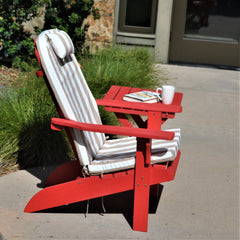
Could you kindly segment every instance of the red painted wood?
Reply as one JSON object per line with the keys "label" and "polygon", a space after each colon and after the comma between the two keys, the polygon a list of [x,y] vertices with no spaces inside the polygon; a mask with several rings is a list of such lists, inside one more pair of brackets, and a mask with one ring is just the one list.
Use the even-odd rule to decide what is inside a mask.
{"label": "red painted wood", "polygon": [[120,86],[116,86],[115,85],[111,86],[111,87],[105,95],[104,98],[105,99],[107,100],[108,99],[112,100],[113,99],[116,97],[121,88]]}
{"label": "red painted wood", "polygon": [[43,77],[44,75],[42,70],[38,70],[36,73],[36,76],[39,77]]}
{"label": "red painted wood", "polygon": [[131,89],[131,87],[121,87],[118,93],[114,98],[114,101],[122,101],[122,96],[126,94],[130,93]]}
{"label": "red painted wood", "polygon": [[[24,212],[33,212],[72,203],[129,190],[134,189],[134,200],[133,229],[140,231],[147,231],[148,217],[149,193],[150,185],[156,186],[156,184],[173,180],[175,176],[181,153],[179,151],[175,160],[168,166],[165,164],[150,165],[151,153],[151,138],[172,140],[174,133],[161,131],[161,124],[169,118],[174,118],[176,112],[181,112],[182,108],[181,104],[183,93],[175,93],[174,99],[172,105],[165,105],[161,103],[153,103],[153,104],[122,101],[124,94],[140,91],[141,89],[128,87],[112,86],[102,100],[97,100],[98,105],[104,105],[106,110],[114,112],[119,118],[124,127],[108,126],[94,124],[80,123],[64,119],[52,118],[52,129],[57,130],[61,130],[65,127],[71,127],[87,131],[91,131],[130,136],[137,136],[137,141],[136,164],[135,169],[119,172],[112,174],[104,174],[102,178],[98,176],[82,177],[81,172],[81,167],[78,161],[67,163],[61,166],[52,173],[46,183],[50,185],[57,184],[43,189],[30,200],[25,208]],[[63,117],[62,111],[59,107],[46,78],[43,71],[39,70],[37,75],[43,76],[51,94],[60,116]],[[133,128],[125,114],[131,114],[136,122],[141,128]],[[143,121],[138,115],[148,115],[148,121]],[[72,139],[67,128],[66,129],[70,141],[75,151]],[[35,49],[36,55],[41,67],[41,63],[37,49]],[[149,129],[142,129],[147,127]]]}
{"label": "red painted wood", "polygon": [[127,127],[133,127],[133,126],[126,115],[126,114],[119,113],[115,113],[116,116],[122,125],[122,126]]}
{"label": "red painted wood", "polygon": [[35,51],[35,55],[38,61],[40,66],[41,66],[41,62],[39,54],[37,49],[36,44],[37,36],[34,40]]}
{"label": "red painted wood", "polygon": [[150,197],[157,199],[158,199],[158,198],[160,194],[160,184],[154,184],[156,185],[151,185],[150,188]]}
{"label": "red painted wood", "polygon": [[133,114],[131,114],[131,116],[139,128],[147,128],[147,121],[144,121],[141,117],[141,116]]}
{"label": "red painted wood", "polygon": [[181,157],[181,153],[179,150],[177,156],[174,161],[172,161],[170,166],[168,167],[165,166],[167,165],[162,165],[156,164],[151,167],[151,173],[150,184],[153,185],[160,183],[166,182],[174,180],[176,173],[177,168],[179,163],[180,155]]}
{"label": "red painted wood", "polygon": [[[130,92],[128,93],[130,93],[138,92],[143,90],[145,89],[137,88],[131,88]],[[124,94],[121,96],[119,97],[122,99]],[[124,88],[125,88],[125,87],[124,86]],[[119,92],[119,94],[120,94],[120,93]]]}
{"label": "red painted wood", "polygon": [[[124,108],[128,108],[138,110],[148,111],[148,110],[165,112],[168,113],[172,112],[173,113],[182,111],[182,106],[180,106],[182,99],[183,94],[181,93],[176,92],[174,97],[173,102],[171,105],[167,105],[160,103],[151,103],[153,104],[146,103],[130,102],[124,101],[122,100],[124,95],[125,94],[129,92],[136,92],[144,89],[136,88],[131,88],[129,91],[129,87],[112,86],[109,90],[108,92],[103,99],[99,100],[97,100],[98,105],[103,105],[109,107]],[[148,90],[150,89],[145,89]]]}
{"label": "red painted wood", "polygon": [[161,129],[162,119],[162,113],[160,112],[155,112],[149,111],[148,116],[148,129]]}
{"label": "red painted wood", "polygon": [[150,180],[151,168],[149,164],[145,163],[149,161],[146,158],[151,157],[151,153],[146,151],[150,151],[150,148],[146,145],[149,145],[149,140],[143,139],[138,139],[137,143],[136,162],[135,169],[134,192],[134,198],[133,221],[133,230],[147,232],[148,220],[149,197]]}
{"label": "red painted wood", "polygon": [[52,118],[51,124],[53,130],[61,130],[65,127],[70,127],[86,131],[90,131],[97,132],[112,134],[128,136],[133,136],[143,138],[161,139],[168,140],[172,140],[174,137],[174,132],[165,131],[148,129],[125,127],[114,126],[95,124],[91,124],[73,121],[71,120],[56,118]]}
{"label": "red painted wood", "polygon": [[77,159],[74,161],[66,162],[55,169],[48,178],[45,183],[46,186],[50,186],[66,182],[75,180],[78,177],[83,177],[82,174],[82,167]]}
{"label": "red painted wood", "polygon": [[172,104],[173,105],[180,105],[182,101],[183,95],[183,93],[181,93],[177,92],[176,94],[175,92],[174,98]]}
{"label": "red painted wood", "polygon": [[178,105],[167,105],[160,103],[148,103],[134,102],[115,100],[110,101],[109,99],[97,99],[96,101],[98,105],[102,105],[108,107],[112,107],[116,108],[116,111],[120,108],[136,110],[140,111],[146,111],[165,112],[176,112],[178,113],[182,111],[182,106]]}
{"label": "red painted wood", "polygon": [[112,174],[106,174],[101,178],[98,176],[92,176],[84,178],[80,178],[66,183],[59,184],[45,188],[32,197],[25,208],[24,212],[34,212],[69,204],[99,197],[103,196],[117,193],[133,189],[134,179],[134,172],[135,171],[131,170],[127,172],[123,172]]}
{"label": "red painted wood", "polygon": [[[68,182],[55,185],[44,189],[34,195],[25,208],[24,212],[34,212],[46,209],[64,205],[89,199],[102,196],[116,193],[133,189],[135,183],[137,184],[139,177],[134,181],[134,169],[132,170],[125,171],[112,174],[104,174],[102,179],[98,176],[94,176],[83,178],[79,178],[73,181]],[[150,171],[149,185],[153,185],[164,182],[173,180],[175,176],[178,164],[180,157],[180,151],[179,151],[176,159],[172,163],[170,167],[166,168],[165,165],[149,165],[148,171]],[[141,171],[137,172],[141,175]],[[139,180],[142,180],[142,175]],[[141,162],[141,155],[140,157],[140,164]],[[140,176],[138,174],[135,176]],[[144,182],[140,182],[141,184]]]}
{"label": "red painted wood", "polygon": [[148,111],[140,110],[132,109],[128,108],[127,110],[127,108],[123,108],[109,107],[106,106],[105,109],[107,111],[121,113],[128,114],[133,115],[131,114],[138,115],[142,115],[145,116],[143,115],[147,116],[148,115]]}

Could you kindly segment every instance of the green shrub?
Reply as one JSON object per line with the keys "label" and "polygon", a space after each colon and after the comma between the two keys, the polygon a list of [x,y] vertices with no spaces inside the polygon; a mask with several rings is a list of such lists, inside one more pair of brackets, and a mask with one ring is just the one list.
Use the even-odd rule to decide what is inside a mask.
{"label": "green shrub", "polygon": [[[58,117],[55,107],[43,79],[34,77],[32,72],[23,74],[27,76],[21,78],[15,85],[18,88],[0,88],[0,168],[16,163],[16,158],[21,167],[28,167],[40,165],[43,166],[48,164],[66,161],[73,156],[64,132],[58,132],[50,130],[50,122],[52,117]],[[129,50],[122,48],[113,47],[113,48],[103,50],[96,55],[78,56],[81,64],[83,72],[91,90],[96,98],[102,98],[109,88],[113,85],[131,86],[150,89],[155,87],[159,81],[165,79],[154,70],[151,60],[151,56],[146,49],[141,49],[133,48]],[[104,111],[101,107],[100,112],[104,124],[116,124],[116,119],[111,113]]]}
{"label": "green shrub", "polygon": [[146,88],[150,89],[155,88],[157,84],[161,80],[158,72],[153,68],[152,57],[150,53],[147,48],[143,48],[133,47],[131,49],[127,49],[122,46],[115,46],[110,48],[104,49],[100,51],[95,55],[79,55],[78,58],[79,61],[82,66],[82,70],[90,88],[92,91],[95,98],[102,98],[109,88],[113,85],[117,85],[133,87]]}
{"label": "green shrub", "polygon": [[85,33],[89,25],[82,26],[84,20],[89,14],[93,14],[94,19],[100,18],[99,11],[98,9],[94,8],[93,3],[94,5],[94,0],[83,0],[79,1],[75,0],[53,0],[55,1],[48,0],[46,7],[45,16],[45,20],[44,29],[48,29],[57,28],[64,31],[68,33],[77,49],[81,49],[85,39]]}
{"label": "green shrub", "polygon": [[[82,24],[84,20],[89,14],[93,14],[94,19],[100,18],[99,11],[93,7],[94,1],[92,0],[83,0],[79,1],[73,0],[9,0],[11,1],[0,0],[0,63],[8,63],[9,66],[13,63],[14,67],[18,67],[25,71],[28,64],[34,56],[33,40],[29,37],[31,36],[30,32],[25,29],[23,23],[32,19],[40,14],[45,6],[45,22],[44,29],[57,28],[66,31],[72,38],[77,48],[81,49],[85,38],[85,32],[89,25],[85,25],[82,29]],[[36,27],[35,31],[39,34],[42,30]]]}
{"label": "green shrub", "polygon": [[70,149],[66,142],[64,132],[58,132],[50,130],[50,121],[53,116],[58,116],[53,103],[43,80],[32,77],[34,78],[28,80],[24,86],[16,89],[10,89],[4,88],[0,89],[0,167],[5,167],[13,164],[17,161],[21,167],[42,166],[53,163],[65,161],[69,158]]}
{"label": "green shrub", "polygon": [[[152,61],[152,56],[147,48],[132,47],[131,49],[127,49],[123,46],[115,46],[110,48],[104,49],[100,51],[95,55],[89,55],[87,54],[78,56],[78,59],[82,67],[82,70],[84,75],[93,94],[96,99],[101,99],[112,85],[116,85],[152,89],[154,89],[160,82],[165,80],[164,75],[160,75],[159,72],[154,69]],[[100,107],[100,112],[103,123],[108,124],[118,124],[118,121],[113,113],[106,112],[103,107]]]}
{"label": "green shrub", "polygon": [[12,0],[10,1],[0,0],[0,59],[12,59],[16,56],[21,56],[22,59],[26,61],[34,55],[33,46],[33,41],[30,37],[30,33],[24,30],[23,23],[30,20],[36,16],[38,16],[39,11],[43,6],[43,0]]}

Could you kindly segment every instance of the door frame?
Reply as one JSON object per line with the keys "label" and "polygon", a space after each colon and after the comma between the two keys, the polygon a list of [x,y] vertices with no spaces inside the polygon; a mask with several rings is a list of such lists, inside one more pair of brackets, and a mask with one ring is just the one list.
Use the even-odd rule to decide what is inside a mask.
{"label": "door frame", "polygon": [[189,38],[184,37],[187,6],[187,0],[173,0],[173,9],[172,20],[171,33],[170,46],[169,59],[170,61],[179,62],[206,64],[215,65],[219,65],[235,67],[240,67],[240,39],[238,39],[238,42],[228,42],[213,40],[204,40]]}

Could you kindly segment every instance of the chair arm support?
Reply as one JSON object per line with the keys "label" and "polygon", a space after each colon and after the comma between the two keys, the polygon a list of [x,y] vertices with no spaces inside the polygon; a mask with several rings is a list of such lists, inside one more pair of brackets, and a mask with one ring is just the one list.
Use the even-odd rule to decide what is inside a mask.
{"label": "chair arm support", "polygon": [[137,102],[121,101],[116,101],[118,100],[113,101],[105,99],[96,99],[97,104],[101,106],[110,107],[123,108],[130,109],[147,111],[162,112],[173,112],[178,113],[182,112],[182,106],[178,105],[171,105],[157,104],[141,103]]}
{"label": "chair arm support", "polygon": [[61,131],[65,127],[69,127],[79,129],[84,131],[88,131],[104,133],[112,134],[117,135],[132,136],[142,138],[155,139],[172,140],[174,137],[174,132],[157,130],[147,129],[141,128],[125,127],[106,125],[97,124],[93,124],[78,122],[71,120],[64,119],[58,118],[52,118],[51,123],[51,128],[54,130]]}

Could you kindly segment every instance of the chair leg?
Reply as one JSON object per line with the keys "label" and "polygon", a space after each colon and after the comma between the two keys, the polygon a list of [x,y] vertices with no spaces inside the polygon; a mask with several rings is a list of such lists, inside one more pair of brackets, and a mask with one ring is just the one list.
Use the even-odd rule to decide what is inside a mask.
{"label": "chair leg", "polygon": [[148,153],[148,152],[151,148],[150,147],[150,142],[145,139],[138,139],[137,149],[136,156],[135,177],[134,188],[134,196],[133,219],[133,230],[147,232],[148,222],[149,200],[150,180],[151,168],[151,164],[144,164],[148,161],[147,160],[146,158],[151,157]]}
{"label": "chair leg", "polygon": [[76,180],[48,187],[35,194],[32,198],[28,203],[24,210],[26,212],[34,212],[56,207],[86,200],[108,195],[130,190],[132,190],[134,185],[134,170],[130,170],[127,172],[121,172],[113,174],[106,174],[101,178],[98,176],[94,176],[83,178],[77,178]]}
{"label": "chair leg", "polygon": [[150,187],[150,196],[156,199],[159,197],[160,193],[160,184],[156,184],[151,186]]}
{"label": "chair leg", "polygon": [[45,186],[50,186],[66,182],[75,180],[77,177],[81,177],[82,175],[82,168],[78,160],[73,161],[67,162],[61,165],[54,170],[47,179],[45,183]]}
{"label": "chair leg", "polygon": [[149,185],[144,183],[141,183],[135,187],[134,194],[134,201],[133,226],[133,230],[147,232],[148,225],[148,221],[149,203]]}

